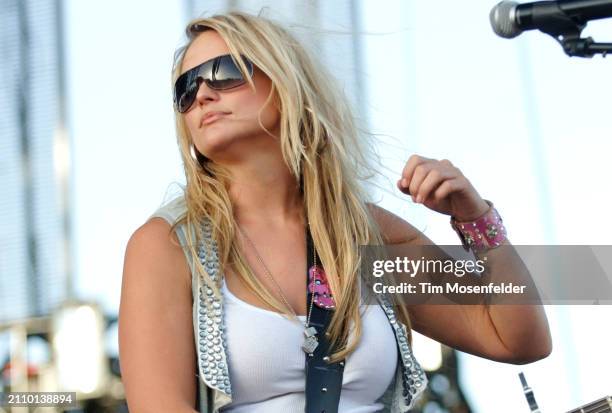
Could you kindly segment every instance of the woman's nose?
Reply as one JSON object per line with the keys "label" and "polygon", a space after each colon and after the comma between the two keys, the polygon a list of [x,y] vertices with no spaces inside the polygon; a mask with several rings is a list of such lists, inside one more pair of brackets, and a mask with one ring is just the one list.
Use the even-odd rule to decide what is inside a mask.
{"label": "woman's nose", "polygon": [[196,96],[196,100],[199,105],[206,101],[210,101],[217,100],[219,96],[218,92],[210,88],[202,78],[197,79],[198,85],[198,90]]}

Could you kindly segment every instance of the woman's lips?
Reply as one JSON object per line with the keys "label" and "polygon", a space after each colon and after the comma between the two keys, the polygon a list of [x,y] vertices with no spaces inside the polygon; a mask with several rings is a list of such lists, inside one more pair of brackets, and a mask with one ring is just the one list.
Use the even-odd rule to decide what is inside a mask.
{"label": "woman's lips", "polygon": [[222,117],[228,114],[229,114],[229,112],[225,112],[216,111],[212,112],[207,113],[202,117],[200,127],[204,125],[209,124]]}

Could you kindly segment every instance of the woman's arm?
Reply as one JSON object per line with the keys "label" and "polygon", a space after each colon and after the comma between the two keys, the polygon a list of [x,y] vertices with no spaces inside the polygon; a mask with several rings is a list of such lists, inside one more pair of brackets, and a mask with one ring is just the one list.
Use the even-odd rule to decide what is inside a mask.
{"label": "woman's arm", "polygon": [[169,233],[170,225],[161,218],[153,218],[135,231],[128,242],[125,255],[119,316],[119,346],[121,373],[129,409],[133,413],[175,412],[195,413],[196,381],[196,362],[192,318],[191,278],[186,259],[175,235]]}
{"label": "woman's arm", "polygon": [[[445,305],[421,304],[423,305],[408,305],[412,326],[414,330],[435,340],[462,351],[482,357],[497,361],[518,364],[533,362],[548,356],[553,349],[547,319],[542,306],[530,305]],[[381,207],[369,203],[371,210],[382,232],[386,244],[421,245],[435,245],[432,241],[416,228],[401,218]],[[514,272],[517,278],[531,277],[513,248],[505,247],[487,251],[488,266],[494,280],[496,271],[501,271],[502,263],[505,273]],[[446,255],[440,248],[440,255]],[[503,245],[511,245],[506,241]]]}

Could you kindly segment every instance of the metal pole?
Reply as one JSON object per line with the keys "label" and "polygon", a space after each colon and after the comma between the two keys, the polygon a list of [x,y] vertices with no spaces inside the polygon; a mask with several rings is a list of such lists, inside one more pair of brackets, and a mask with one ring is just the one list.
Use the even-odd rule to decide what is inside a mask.
{"label": "metal pole", "polygon": [[66,125],[67,121],[66,100],[65,57],[64,23],[63,14],[63,0],[55,0],[55,18],[57,62],[57,85],[58,89],[57,100],[58,113],[54,138],[55,170],[57,181],[59,186],[60,212],[62,223],[62,247],[65,275],[65,282],[66,300],[71,300],[75,297],[74,286],[74,273],[72,263],[72,237],[70,219],[71,212],[70,191],[71,163],[71,147]]}
{"label": "metal pole", "polygon": [[38,250],[37,239],[34,229],[33,180],[31,157],[28,98],[30,94],[30,64],[29,60],[30,42],[26,2],[16,1],[17,6],[20,32],[19,43],[20,68],[19,72],[21,77],[19,82],[21,86],[18,90],[17,99],[17,108],[19,123],[19,131],[21,147],[21,161],[24,186],[23,192],[24,212],[25,210],[24,230],[26,234],[28,257],[27,277],[29,286],[28,290],[29,313],[40,314],[40,305],[39,276],[37,254]]}

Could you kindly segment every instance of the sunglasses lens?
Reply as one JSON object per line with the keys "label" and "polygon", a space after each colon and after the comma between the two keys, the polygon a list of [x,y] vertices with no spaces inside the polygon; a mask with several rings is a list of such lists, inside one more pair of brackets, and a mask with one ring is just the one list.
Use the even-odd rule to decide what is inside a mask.
{"label": "sunglasses lens", "polygon": [[183,113],[187,111],[195,99],[199,83],[197,81],[197,74],[199,70],[199,66],[181,75],[176,81],[174,89],[174,102],[178,112]]}
{"label": "sunglasses lens", "polygon": [[[209,87],[216,90],[224,90],[236,87],[246,83],[246,81],[242,75],[237,65],[235,64],[230,55],[226,55],[219,58],[218,62],[213,69],[213,73],[212,80],[207,79],[206,81]],[[250,75],[252,75],[252,65],[245,59],[243,59],[246,65]]]}
{"label": "sunglasses lens", "polygon": [[[198,66],[191,69],[180,76],[175,83],[174,96],[175,105],[178,112],[183,113],[189,109],[195,100],[201,81],[205,81],[210,89],[219,90],[227,90],[244,84],[246,81],[230,55],[224,55],[206,62]],[[243,57],[243,60],[248,70],[249,76],[252,76],[253,70],[252,63],[247,59]]]}
{"label": "sunglasses lens", "polygon": [[177,110],[182,113],[188,110],[194,101],[197,93],[197,83],[194,82],[183,92],[180,93],[179,98],[177,102]]}

